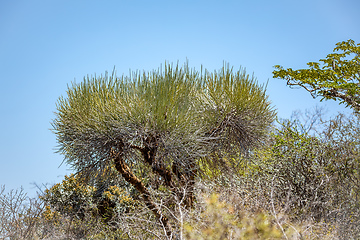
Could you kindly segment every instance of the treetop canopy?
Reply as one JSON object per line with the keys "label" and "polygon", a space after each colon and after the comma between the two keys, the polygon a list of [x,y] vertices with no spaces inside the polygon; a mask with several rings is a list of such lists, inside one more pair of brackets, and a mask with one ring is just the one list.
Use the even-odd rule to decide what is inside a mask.
{"label": "treetop canopy", "polygon": [[254,77],[249,75],[242,69],[235,71],[226,64],[218,71],[210,72],[206,70],[202,73],[190,68],[186,63],[183,67],[165,64],[163,68],[149,72],[135,72],[128,76],[117,77],[115,73],[98,76],[88,76],[80,83],[73,83],[68,89],[65,97],[60,97],[57,103],[56,117],[52,125],[59,144],[59,152],[65,155],[65,160],[77,170],[81,170],[101,165],[109,157],[110,151],[118,146],[119,142],[124,143],[126,152],[131,154],[131,146],[143,147],[150,142],[146,140],[152,138],[157,139],[150,144],[158,144],[158,155],[169,161],[202,157],[207,155],[215,149],[232,147],[236,146],[246,149],[260,141],[262,137],[274,119],[275,113],[265,92],[265,87],[259,85]]}

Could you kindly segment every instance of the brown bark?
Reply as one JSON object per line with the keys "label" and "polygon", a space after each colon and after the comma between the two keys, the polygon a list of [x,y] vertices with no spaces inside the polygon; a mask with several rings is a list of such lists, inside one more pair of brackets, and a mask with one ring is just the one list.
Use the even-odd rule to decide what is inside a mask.
{"label": "brown bark", "polygon": [[[192,166],[187,173],[178,169],[176,162],[175,164],[174,162],[171,171],[164,166],[164,164],[158,163],[155,158],[156,152],[156,148],[144,147],[146,148],[138,148],[144,157],[144,161],[148,163],[151,167],[154,172],[161,176],[164,180],[165,185],[175,194],[179,197],[179,199],[185,198],[184,205],[188,208],[192,208],[194,200],[193,191],[194,179],[195,175],[195,171]],[[188,188],[184,197],[184,193],[179,188],[185,186]],[[174,179],[175,175],[178,179],[178,185]]]}
{"label": "brown bark", "polygon": [[125,162],[123,158],[122,150],[123,146],[120,146],[120,152],[116,152],[114,151],[112,152],[112,156],[114,159],[115,167],[118,172],[124,177],[124,179],[137,189],[141,194],[145,204],[154,214],[155,216],[164,227],[166,232],[167,236],[170,236],[172,233],[171,227],[166,216],[164,216],[158,206],[151,200],[149,191],[147,189],[140,179],[135,176],[134,174]]}
{"label": "brown bark", "polygon": [[337,98],[335,97],[342,99],[347,103],[355,109],[353,110],[360,111],[360,104],[357,102],[358,98],[349,96],[348,94],[341,93],[341,92],[335,89],[332,89],[328,90],[324,90],[324,95],[331,96]]}
{"label": "brown bark", "polygon": [[[134,146],[130,146],[134,149],[139,150],[142,155],[145,162],[151,167],[153,171],[164,179],[165,186],[166,186],[177,196],[181,199],[185,198],[184,200],[184,204],[187,208],[191,208],[193,206],[194,198],[193,192],[194,184],[194,179],[196,172],[194,169],[194,164],[191,165],[191,169],[187,172],[181,171],[177,164],[174,162],[171,170],[167,169],[165,165],[158,161],[156,161],[157,146],[158,146],[156,137],[147,137],[144,139],[145,147]],[[184,193],[180,189],[181,186],[185,186],[188,188],[184,197]],[[178,184],[175,182],[174,177],[178,177]]]}

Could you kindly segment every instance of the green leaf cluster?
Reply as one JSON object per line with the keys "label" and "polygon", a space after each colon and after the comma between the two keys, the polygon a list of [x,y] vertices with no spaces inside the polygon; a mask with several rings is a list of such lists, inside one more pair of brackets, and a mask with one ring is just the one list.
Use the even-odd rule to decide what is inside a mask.
{"label": "green leaf cluster", "polygon": [[302,87],[311,93],[313,97],[321,96],[322,100],[327,99],[338,100],[342,103],[353,108],[354,110],[359,111],[360,107],[360,43],[356,44],[351,38],[350,40],[337,43],[333,53],[327,55],[325,59],[319,59],[321,63],[315,62],[310,62],[306,64],[310,67],[307,69],[302,69],[294,70],[291,68],[284,69],[281,65],[275,65],[275,70],[273,72],[273,77],[276,78],[285,79],[290,87],[295,86]]}

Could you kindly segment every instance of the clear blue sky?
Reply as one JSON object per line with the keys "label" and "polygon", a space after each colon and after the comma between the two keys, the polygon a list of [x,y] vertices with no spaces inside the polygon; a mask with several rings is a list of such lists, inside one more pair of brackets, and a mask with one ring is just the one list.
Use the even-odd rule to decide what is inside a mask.
{"label": "clear blue sky", "polygon": [[360,42],[360,0],[314,0],[292,1],[287,0],[275,1],[262,0],[246,1],[210,0],[154,1],[120,0],[116,1],[66,0],[41,1],[37,0],[0,0],[0,164],[0,184],[5,184],[7,189],[23,187],[26,191],[33,192],[32,181],[40,184],[60,182],[68,172],[66,165],[59,167],[63,157],[55,153],[57,143],[54,135],[50,130],[58,97],[65,94],[68,84],[74,80],[81,81],[86,74],[101,74],[116,67],[118,75],[127,74],[130,70],[151,70],[157,68],[166,61],[184,63],[188,58],[190,66],[199,69],[201,65],[210,70],[220,69],[224,60],[237,69],[240,65],[246,68],[248,73],[254,73],[261,84],[269,80],[268,93],[281,118],[290,117],[292,111],[312,108],[317,105],[326,107],[331,114],[345,110],[343,106],[338,106],[336,102],[319,103],[319,99],[314,100],[303,89],[295,90],[289,89],[283,80],[272,79],[273,66],[279,64],[285,67],[305,68],[308,61],[318,61],[332,51],[337,42],[350,39]]}

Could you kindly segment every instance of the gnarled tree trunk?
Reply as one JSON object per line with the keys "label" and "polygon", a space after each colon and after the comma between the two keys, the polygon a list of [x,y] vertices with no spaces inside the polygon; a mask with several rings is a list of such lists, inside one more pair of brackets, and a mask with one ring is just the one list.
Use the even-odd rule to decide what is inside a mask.
{"label": "gnarled tree trunk", "polygon": [[[121,150],[118,152],[113,151],[112,156],[114,160],[116,170],[122,175],[124,179],[137,189],[140,192],[144,202],[149,209],[153,212],[155,216],[164,227],[167,236],[171,236],[172,232],[172,230],[167,217],[163,215],[159,207],[151,200],[149,191],[147,189],[140,179],[136,177],[129,167],[125,162],[123,158],[123,154]],[[120,149],[124,148],[120,145]]]}

